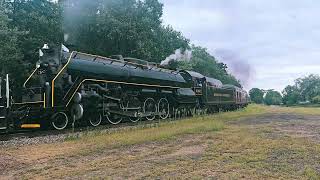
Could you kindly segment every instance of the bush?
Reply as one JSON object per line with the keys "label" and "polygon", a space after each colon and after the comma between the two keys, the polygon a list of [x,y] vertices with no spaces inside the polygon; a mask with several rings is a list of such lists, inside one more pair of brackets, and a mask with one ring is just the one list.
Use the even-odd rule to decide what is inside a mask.
{"label": "bush", "polygon": [[320,104],[320,95],[316,96],[312,98],[312,103],[319,104]]}

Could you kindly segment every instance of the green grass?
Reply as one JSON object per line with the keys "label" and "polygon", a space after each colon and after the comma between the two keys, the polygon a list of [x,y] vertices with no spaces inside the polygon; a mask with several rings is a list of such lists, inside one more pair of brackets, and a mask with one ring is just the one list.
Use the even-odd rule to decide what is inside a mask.
{"label": "green grass", "polygon": [[253,104],[246,109],[244,110],[247,111],[255,111],[257,110],[263,113],[286,113],[291,114],[310,115],[320,115],[320,107],[316,106],[307,106],[309,107],[299,106],[288,107],[280,106],[270,106]]}
{"label": "green grass", "polygon": [[268,107],[264,106],[255,105],[251,105],[244,109],[232,112],[217,113],[217,114],[206,116],[201,116],[182,120],[165,122],[161,122],[154,127],[148,128],[143,127],[136,129],[122,130],[108,134],[96,132],[90,132],[80,137],[68,137],[67,140],[70,141],[85,143],[91,143],[95,146],[99,146],[103,147],[130,145],[135,144],[158,140],[166,140],[174,138],[177,136],[187,134],[197,134],[204,133],[212,131],[219,131],[225,128],[225,122],[232,120],[235,120],[252,116],[256,116],[265,113]]}
{"label": "green grass", "polygon": [[219,113],[206,116],[201,116],[182,120],[161,122],[151,127],[141,127],[130,129],[122,129],[112,132],[98,131],[88,132],[75,136],[71,134],[70,136],[66,138],[66,143],[79,144],[87,144],[90,148],[79,149],[79,154],[83,155],[93,153],[96,151],[98,152],[108,147],[109,148],[139,144],[156,141],[165,141],[174,139],[182,135],[193,134],[202,134],[210,132],[214,132],[223,130],[228,122],[244,119],[251,117],[257,117],[264,114],[287,113],[314,115],[320,114],[320,108],[295,108],[273,107],[251,104],[246,108],[236,111]]}
{"label": "green grass", "polygon": [[320,115],[320,108],[318,107],[273,107],[269,107],[272,112],[279,113],[297,114],[304,115]]}
{"label": "green grass", "polygon": [[[287,128],[304,125],[311,122],[295,121],[278,121],[270,123],[258,123],[260,117],[262,121],[275,116],[268,116],[278,114],[287,117],[291,114],[320,115],[320,108],[294,108],[272,107],[257,105],[251,105],[246,108],[238,111],[219,113],[213,115],[196,117],[177,121],[166,121],[150,126],[131,128],[126,128],[110,132],[101,130],[85,132],[78,135],[71,135],[63,142],[51,144],[41,144],[34,146],[29,146],[7,151],[16,159],[20,158],[21,164],[25,163],[24,178],[49,177],[53,178],[78,177],[84,176],[88,177],[97,175],[103,179],[112,177],[133,178],[179,178],[183,179],[191,177],[201,179],[211,177],[219,179],[320,179],[319,164],[320,145],[307,137],[296,136],[286,131],[281,131],[281,126]],[[245,123],[248,118],[256,118],[257,123]],[[37,161],[44,161],[40,165]]]}

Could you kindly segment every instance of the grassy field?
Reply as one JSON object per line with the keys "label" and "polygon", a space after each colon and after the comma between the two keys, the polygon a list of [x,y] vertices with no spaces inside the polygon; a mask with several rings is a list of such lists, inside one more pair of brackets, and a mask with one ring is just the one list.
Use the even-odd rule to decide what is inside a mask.
{"label": "grassy field", "polygon": [[319,120],[320,108],[291,108],[250,105],[248,108],[234,112],[221,113],[209,116],[192,118],[185,120],[160,123],[154,127],[123,130],[110,133],[103,131],[95,131],[86,133],[81,136],[70,135],[65,141],[49,144],[41,144],[19,147],[6,147],[0,148],[0,178],[23,178],[27,179],[34,178],[41,179],[54,178],[104,178],[108,177],[117,178],[190,178],[203,178],[212,177],[224,179],[255,179],[259,178],[270,179],[320,179],[320,124]]}

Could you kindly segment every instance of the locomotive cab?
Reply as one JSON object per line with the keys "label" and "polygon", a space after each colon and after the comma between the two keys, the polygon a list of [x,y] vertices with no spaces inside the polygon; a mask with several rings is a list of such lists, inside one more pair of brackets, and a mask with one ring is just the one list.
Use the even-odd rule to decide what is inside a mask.
{"label": "locomotive cab", "polygon": [[192,77],[193,85],[193,89],[196,95],[197,96],[202,97],[200,96],[204,95],[206,87],[206,77],[199,73],[192,71],[187,71],[191,76]]}

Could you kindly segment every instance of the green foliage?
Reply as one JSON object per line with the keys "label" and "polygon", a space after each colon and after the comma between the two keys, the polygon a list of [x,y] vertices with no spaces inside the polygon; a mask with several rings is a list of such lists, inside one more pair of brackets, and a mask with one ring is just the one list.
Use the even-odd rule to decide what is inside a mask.
{"label": "green foliage", "polygon": [[[163,11],[163,5],[157,0],[135,1],[137,0],[110,0],[92,1],[67,0],[63,1],[64,13],[66,15],[65,31],[70,32],[70,43],[74,44],[78,50],[106,56],[117,54],[139,58],[159,63],[172,53],[177,49],[189,49],[189,40],[184,37],[180,32],[176,31],[170,26],[166,27],[162,25],[161,18]],[[208,76],[216,78],[227,84],[233,84],[241,87],[240,83],[231,75],[226,72],[226,65],[222,63],[217,63],[214,57],[209,54],[205,48],[192,46],[193,56],[191,62],[184,62],[173,65],[183,69],[194,70]]]}
{"label": "green foliage", "polygon": [[252,102],[259,104],[262,104],[264,99],[264,91],[260,89],[256,88],[252,88],[249,92],[250,97]]}
{"label": "green foliage", "polygon": [[316,96],[312,98],[312,103],[320,104],[320,95]]}
{"label": "green foliage", "polygon": [[292,86],[288,85],[282,92],[283,96],[283,103],[287,105],[290,105],[297,104],[299,100],[300,96],[300,94],[298,88],[296,86]]}
{"label": "green foliage", "polygon": [[284,95],[283,100],[284,104],[291,105],[299,103],[300,101],[304,101],[305,102],[310,101],[314,103],[318,103],[318,96],[320,96],[320,76],[318,75],[312,74],[310,75],[305,77],[299,78],[295,80],[295,84],[293,86],[289,85],[283,90],[282,94]]}
{"label": "green foliage", "polygon": [[174,51],[179,48],[187,48],[189,45],[189,40],[184,37],[181,33],[176,31],[172,27],[163,27],[161,20],[163,9],[163,5],[157,0],[135,1],[137,0],[110,0],[92,1],[64,0],[65,27],[65,31],[70,34],[70,42],[79,50],[107,56],[118,54],[149,60],[150,61],[159,62],[164,59]]}
{"label": "green foliage", "polygon": [[9,17],[13,21],[10,21],[10,26],[24,32],[24,35],[18,36],[18,47],[22,52],[24,56],[23,59],[26,63],[32,63],[32,69],[34,65],[38,58],[38,49],[45,43],[60,43],[62,40],[61,17],[61,13],[58,4],[45,0],[15,0],[7,4],[7,13]]}
{"label": "green foliage", "polygon": [[24,70],[22,66],[18,66],[21,64],[22,53],[18,46],[18,40],[19,36],[21,33],[15,28],[11,28],[9,24],[10,24],[11,20],[8,18],[4,4],[0,3],[0,42],[1,46],[0,51],[0,77],[2,76],[3,77],[6,73],[10,74],[10,78],[14,77],[14,81],[13,84],[18,84],[22,82],[24,78],[23,79],[23,74]]}
{"label": "green foliage", "polygon": [[1,31],[0,44],[2,44],[0,51],[0,57],[1,65],[0,69],[2,74],[9,73],[12,84],[11,86],[14,94],[19,95],[23,83],[31,70],[34,69],[35,63],[38,59],[38,50],[44,43],[49,42],[57,43],[61,41],[62,35],[60,9],[59,5],[46,0],[15,0],[13,1],[1,2],[0,23]]}
{"label": "green foliage", "polygon": [[264,100],[267,105],[280,105],[282,102],[282,98],[281,94],[278,91],[270,90],[266,93]]}
{"label": "green foliage", "polygon": [[[158,63],[163,60],[177,49],[191,49],[189,40],[182,35],[182,33],[175,30],[170,26],[164,26],[161,19],[163,12],[163,4],[156,0],[60,0],[56,3],[48,0],[15,0],[5,2],[1,1],[0,18],[0,34],[1,38],[0,59],[1,63],[0,72],[14,74],[16,82],[20,86],[35,64],[38,59],[38,49],[45,43],[59,43],[63,42],[64,33],[68,34],[68,41],[65,43],[74,50],[106,56],[117,54],[139,58]],[[206,49],[193,46],[193,57],[190,63],[179,64],[179,67],[200,72],[205,75],[216,78],[225,83],[241,86],[235,77],[227,73],[225,64],[217,62],[215,58],[208,53]]]}
{"label": "green foliage", "polygon": [[300,93],[301,99],[305,101],[309,101],[312,100],[313,97],[320,95],[320,77],[319,75],[311,74],[311,75],[295,80],[295,85]]}
{"label": "green foliage", "polygon": [[10,28],[9,25],[10,20],[6,14],[5,13],[5,8],[1,3],[0,12],[0,42],[1,46],[0,51],[0,65],[1,63],[0,70],[1,74],[8,73],[14,66],[18,61],[21,55],[17,50],[17,41],[18,37],[17,30],[15,29]]}

